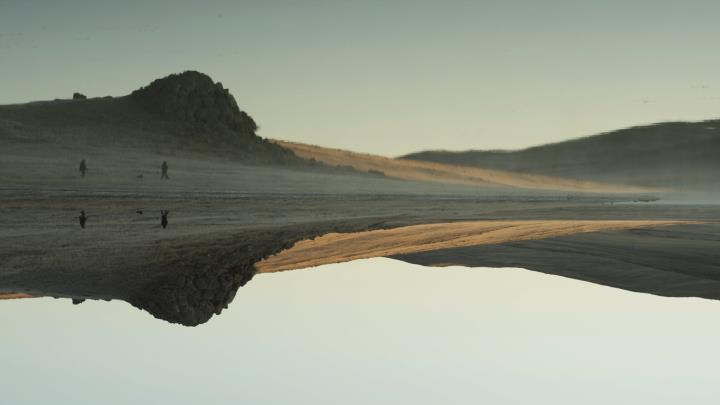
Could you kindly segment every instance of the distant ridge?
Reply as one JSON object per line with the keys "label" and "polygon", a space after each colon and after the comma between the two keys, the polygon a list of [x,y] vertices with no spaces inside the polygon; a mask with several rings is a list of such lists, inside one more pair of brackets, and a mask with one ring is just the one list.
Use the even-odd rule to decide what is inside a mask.
{"label": "distant ridge", "polygon": [[647,187],[670,187],[682,189],[702,189],[706,191],[720,191],[720,119],[698,122],[669,122],[628,128],[587,137],[514,151],[481,151],[475,150],[460,152],[438,151],[426,151],[405,155],[400,159],[406,159],[561,177]]}

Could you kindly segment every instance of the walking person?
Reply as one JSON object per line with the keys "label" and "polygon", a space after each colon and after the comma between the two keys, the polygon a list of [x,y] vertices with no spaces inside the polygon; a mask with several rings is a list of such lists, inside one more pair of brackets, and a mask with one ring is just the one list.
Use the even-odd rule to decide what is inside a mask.
{"label": "walking person", "polygon": [[87,170],[87,166],[85,160],[86,159],[82,159],[79,166],[79,170],[81,174],[81,178],[82,176],[84,179]]}
{"label": "walking person", "polygon": [[166,228],[168,224],[168,220],[167,217],[169,213],[169,211],[167,210],[162,210],[160,211],[161,215],[161,224],[163,229],[165,229]]}
{"label": "walking person", "polygon": [[84,229],[86,224],[87,218],[86,214],[84,210],[81,210],[80,212],[80,216],[78,217],[79,223],[82,229]]}
{"label": "walking person", "polygon": [[165,180],[169,179],[168,172],[168,165],[166,161],[163,161],[161,167],[161,179],[165,179]]}

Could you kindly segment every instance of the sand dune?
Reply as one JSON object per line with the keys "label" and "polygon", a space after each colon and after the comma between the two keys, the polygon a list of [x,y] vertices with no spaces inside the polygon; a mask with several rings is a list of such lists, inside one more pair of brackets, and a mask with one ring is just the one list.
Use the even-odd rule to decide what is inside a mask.
{"label": "sand dune", "polygon": [[266,259],[255,265],[259,272],[264,273],[304,268],[359,259],[429,251],[449,248],[549,238],[579,233],[684,224],[688,221],[663,221],[625,220],[603,221],[573,220],[530,220],[528,221],[476,221],[417,225],[355,233],[332,233],[310,240],[300,241],[290,248]]}
{"label": "sand dune", "polygon": [[652,188],[619,186],[588,181],[582,181],[562,178],[486,169],[429,162],[389,158],[375,155],[356,153],[344,150],[325,148],[312,145],[276,140],[272,141],[292,151],[299,156],[308,159],[313,159],[334,166],[351,166],[357,170],[365,172],[370,171],[379,171],[390,177],[411,180],[452,183],[482,186],[503,186],[532,189],[593,192],[614,193],[639,193],[660,191]]}

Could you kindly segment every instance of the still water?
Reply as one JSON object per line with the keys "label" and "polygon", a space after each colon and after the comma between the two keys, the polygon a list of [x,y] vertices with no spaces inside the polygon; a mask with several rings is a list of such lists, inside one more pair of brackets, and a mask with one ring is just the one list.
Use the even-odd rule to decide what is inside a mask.
{"label": "still water", "polygon": [[168,324],[120,302],[88,302],[74,307],[68,300],[40,299],[0,301],[0,403],[5,404],[308,404],[479,404],[639,404],[714,403],[720,394],[720,301],[654,297],[518,269],[425,268],[388,259],[371,259],[307,270],[259,276],[240,290],[230,309],[201,327],[189,328]]}

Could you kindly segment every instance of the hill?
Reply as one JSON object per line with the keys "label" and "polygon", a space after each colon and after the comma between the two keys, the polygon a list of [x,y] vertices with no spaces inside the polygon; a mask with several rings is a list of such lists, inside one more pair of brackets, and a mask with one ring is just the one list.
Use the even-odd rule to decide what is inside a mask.
{"label": "hill", "polygon": [[427,151],[409,154],[400,158],[411,160],[432,162],[569,178],[645,187],[670,187],[680,189],[700,189],[711,191],[720,189],[720,119],[700,122],[672,122],[628,128],[592,136],[515,151],[479,151],[475,150],[460,152],[438,151]]}
{"label": "hill", "polygon": [[240,110],[234,98],[222,84],[213,82],[207,75],[192,70],[158,79],[126,96],[116,97],[86,98],[76,93],[73,98],[0,106],[0,144],[16,146],[20,144],[43,145],[44,150],[56,146],[82,150],[88,148],[138,148],[150,152],[167,154],[188,153],[210,153],[253,163],[275,163],[288,164],[305,162],[292,153],[258,136],[256,123],[248,114]]}
{"label": "hill", "polygon": [[[28,176],[38,167],[50,168],[53,164],[70,174],[67,162],[74,164],[85,157],[92,159],[95,170],[112,167],[115,173],[122,169],[138,172],[139,167],[151,164],[156,166],[169,156],[175,163],[182,159],[220,159],[242,164],[299,167],[314,172],[368,176],[368,182],[389,184],[387,179],[468,187],[573,191],[584,192],[655,192],[657,188],[635,186],[643,182],[626,182],[624,177],[597,178],[576,169],[577,162],[562,159],[573,154],[580,160],[580,168],[587,163],[589,153],[577,150],[587,149],[592,153],[602,148],[595,146],[571,146],[569,151],[541,153],[539,158],[532,157],[530,168],[520,159],[516,165],[507,165],[505,157],[527,152],[470,152],[466,155],[429,152],[413,158],[432,160],[437,158],[443,164],[384,158],[294,143],[266,140],[257,135],[258,126],[251,116],[240,109],[234,97],[222,84],[199,72],[188,71],[155,80],[125,96],[88,98],[76,92],[72,98],[0,106],[0,149],[8,167],[0,180],[21,184],[29,182]],[[622,169],[621,165],[612,163],[612,169]],[[468,170],[467,165],[482,166]],[[612,183],[631,185],[618,187]],[[636,159],[641,153],[633,152]]]}

